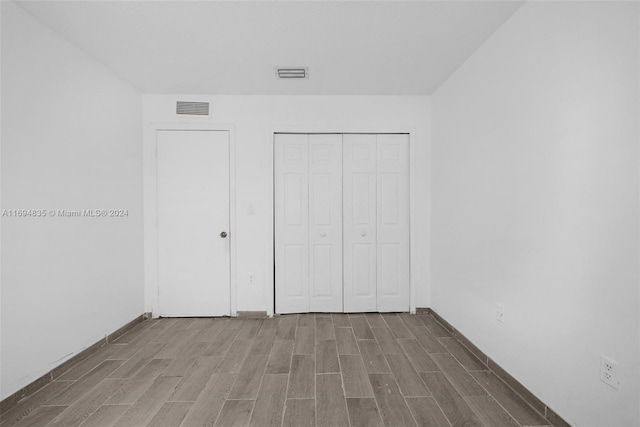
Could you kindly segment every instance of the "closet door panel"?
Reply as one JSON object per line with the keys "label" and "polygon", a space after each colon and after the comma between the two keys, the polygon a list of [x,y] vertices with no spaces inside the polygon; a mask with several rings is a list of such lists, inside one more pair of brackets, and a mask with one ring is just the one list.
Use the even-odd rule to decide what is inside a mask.
{"label": "closet door panel", "polygon": [[409,267],[409,135],[336,135],[281,135],[277,135],[274,146],[275,178],[276,313],[319,312],[408,311],[410,298]]}
{"label": "closet door panel", "polygon": [[309,236],[310,310],[321,312],[343,312],[342,282],[342,135],[309,135],[308,147],[309,151]]}
{"label": "closet door panel", "polygon": [[276,313],[287,313],[308,312],[310,308],[309,301],[309,223],[308,142],[308,135],[291,135],[277,134],[274,143],[275,175],[275,237]]}
{"label": "closet door panel", "polygon": [[409,135],[377,135],[377,185],[378,204],[377,209],[377,303],[378,311],[384,312],[395,311],[408,311],[410,299],[409,291],[410,287],[409,224]]}
{"label": "closet door panel", "polygon": [[376,244],[377,212],[376,135],[358,135],[351,134],[343,136],[343,206],[344,218],[343,222],[344,256],[344,308],[346,312],[377,311],[377,301],[376,283],[377,279],[376,260],[377,255]]}

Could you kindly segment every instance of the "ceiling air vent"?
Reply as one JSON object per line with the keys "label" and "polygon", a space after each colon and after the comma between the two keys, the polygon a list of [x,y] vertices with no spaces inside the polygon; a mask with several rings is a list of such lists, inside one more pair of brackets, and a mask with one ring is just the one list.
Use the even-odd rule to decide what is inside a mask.
{"label": "ceiling air vent", "polygon": [[282,79],[304,79],[308,78],[309,72],[309,67],[276,67],[276,72],[277,78]]}
{"label": "ceiling air vent", "polygon": [[176,108],[176,114],[181,115],[205,116],[209,115],[209,102],[197,102],[181,101],[177,101]]}

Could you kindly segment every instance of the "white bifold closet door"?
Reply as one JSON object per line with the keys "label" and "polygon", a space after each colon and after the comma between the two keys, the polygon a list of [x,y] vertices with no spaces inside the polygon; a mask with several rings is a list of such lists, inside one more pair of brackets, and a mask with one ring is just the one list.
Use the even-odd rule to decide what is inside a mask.
{"label": "white bifold closet door", "polygon": [[306,312],[310,311],[309,292],[309,239],[308,214],[309,210],[308,175],[308,135],[277,135],[274,148],[275,186],[275,247],[276,313],[289,313]]}
{"label": "white bifold closet door", "polygon": [[392,312],[397,311],[409,311],[410,301],[410,259],[409,196],[409,135],[377,135],[377,262],[377,301],[378,311]]}
{"label": "white bifold closet door", "polygon": [[275,239],[276,313],[320,312],[408,311],[410,303],[409,284],[409,137],[402,134],[385,135],[365,134],[326,135],[278,134],[275,140]]}
{"label": "white bifold closet door", "polygon": [[276,176],[275,195],[276,233],[275,237],[276,273],[276,313],[307,312],[311,311],[342,312],[342,170],[341,161],[342,135],[277,134],[274,151]]}
{"label": "white bifold closet door", "polygon": [[373,134],[358,135],[354,134],[343,135],[343,201],[344,265],[343,269],[344,289],[344,312],[377,311],[377,155],[377,135]]}
{"label": "white bifold closet door", "polygon": [[310,291],[310,312],[341,312],[343,308],[342,299],[342,145],[342,135],[328,134],[326,135],[309,135],[309,247],[310,255],[309,259]]}
{"label": "white bifold closet door", "polygon": [[408,311],[410,307],[409,282],[409,173],[408,155],[409,144],[408,135],[398,134],[344,134],[343,139],[343,194],[344,216],[343,222],[344,244],[344,310],[348,312],[371,311],[389,312],[396,311]]}

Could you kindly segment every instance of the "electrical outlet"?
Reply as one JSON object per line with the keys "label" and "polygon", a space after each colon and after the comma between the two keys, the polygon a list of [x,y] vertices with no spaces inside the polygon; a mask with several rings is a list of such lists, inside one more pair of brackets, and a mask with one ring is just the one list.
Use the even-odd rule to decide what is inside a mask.
{"label": "electrical outlet", "polygon": [[602,355],[601,354],[600,375],[600,379],[604,382],[612,387],[617,390],[619,386],[618,363]]}
{"label": "electrical outlet", "polygon": [[249,285],[250,284],[254,284],[255,282],[255,275],[253,273],[249,273],[248,276]]}
{"label": "electrical outlet", "polygon": [[500,304],[496,304],[496,318],[498,322],[504,323],[504,306]]}

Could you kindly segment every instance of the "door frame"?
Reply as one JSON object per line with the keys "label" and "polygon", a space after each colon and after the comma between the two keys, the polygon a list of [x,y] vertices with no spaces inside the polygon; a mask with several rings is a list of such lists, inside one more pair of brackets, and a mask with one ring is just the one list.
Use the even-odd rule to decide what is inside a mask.
{"label": "door frame", "polygon": [[237,296],[236,253],[236,245],[234,239],[236,235],[236,193],[235,126],[230,124],[182,123],[163,122],[145,125],[143,140],[143,218],[144,240],[144,273],[145,311],[151,312],[153,317],[158,317],[159,304],[158,239],[158,217],[157,213],[158,201],[157,168],[157,132],[162,131],[226,131],[229,135],[229,240],[230,257],[229,261],[230,275],[230,316],[237,316]]}
{"label": "door frame", "polygon": [[417,181],[416,172],[416,127],[411,125],[386,126],[372,125],[336,126],[329,125],[311,126],[285,125],[273,126],[269,131],[267,138],[267,165],[268,163],[266,182],[273,184],[267,188],[267,199],[270,203],[269,210],[271,214],[265,226],[271,238],[268,246],[265,250],[265,265],[271,265],[271,274],[266,275],[264,294],[267,304],[267,315],[271,317],[275,314],[275,230],[275,207],[274,198],[275,172],[274,145],[275,135],[281,133],[318,134],[409,134],[409,225],[410,275],[409,290],[410,300],[409,309],[412,314],[416,314],[417,274],[417,265],[415,245],[415,240],[412,235],[413,226],[417,223],[416,196]]}

